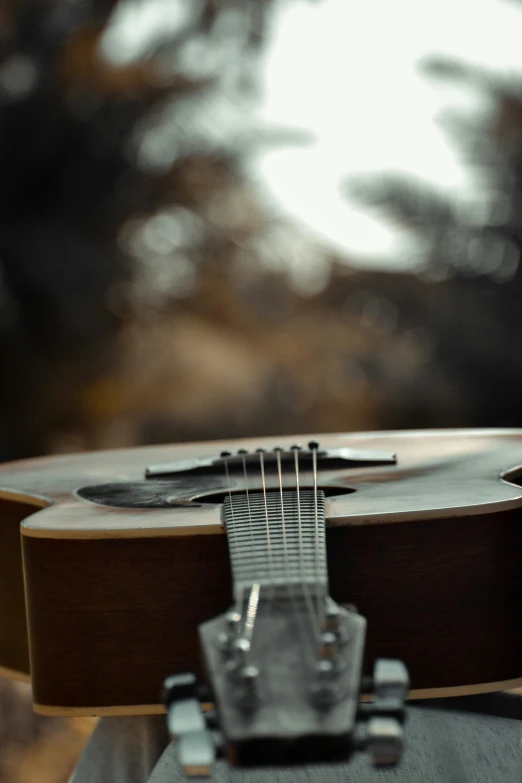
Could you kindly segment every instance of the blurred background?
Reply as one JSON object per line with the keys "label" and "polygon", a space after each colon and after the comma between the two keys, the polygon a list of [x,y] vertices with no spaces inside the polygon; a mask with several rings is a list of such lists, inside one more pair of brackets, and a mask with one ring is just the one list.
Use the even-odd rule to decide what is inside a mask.
{"label": "blurred background", "polygon": [[[522,358],[516,347],[522,335],[520,248],[522,232],[522,69],[520,4],[506,0],[365,0],[1,0],[0,21],[0,461],[54,453],[239,436],[424,427],[521,426]],[[66,782],[93,722],[67,722],[33,717],[27,688],[0,680],[0,782]]]}

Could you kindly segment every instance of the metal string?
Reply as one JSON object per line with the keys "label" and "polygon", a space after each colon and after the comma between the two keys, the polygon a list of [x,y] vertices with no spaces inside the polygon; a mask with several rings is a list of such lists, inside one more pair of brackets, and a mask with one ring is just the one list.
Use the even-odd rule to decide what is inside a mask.
{"label": "metal string", "polygon": [[246,463],[246,457],[244,453],[241,454],[242,460],[243,470],[245,485],[249,523],[250,536],[252,548],[253,552],[255,545],[253,527],[251,512],[248,483]]}
{"label": "metal string", "polygon": [[312,452],[313,466],[314,496],[315,532],[315,556],[316,586],[316,592],[317,615],[320,628],[324,623],[325,608],[324,607],[324,597],[321,593],[320,584],[319,540],[318,502],[317,460],[317,446],[314,444],[311,448]]}
{"label": "metal string", "polygon": [[275,586],[274,582],[273,559],[271,546],[270,527],[268,510],[267,499],[265,474],[264,463],[264,455],[263,450],[259,452],[262,483],[266,524],[267,546],[267,552],[269,576],[269,580],[274,591]]}
{"label": "metal string", "polygon": [[296,481],[298,516],[299,554],[301,579],[302,588],[308,612],[312,624],[313,632],[318,640],[320,636],[320,628],[318,618],[315,614],[315,610],[308,587],[305,580],[304,573],[304,551],[303,546],[302,523],[300,497],[300,489],[298,448],[294,448],[294,455]]}
{"label": "metal string", "polygon": [[[294,457],[296,486],[299,562],[301,587],[314,635],[319,639],[325,610],[322,601],[324,597],[320,588],[319,516],[318,501],[318,479],[317,448],[312,448],[314,496],[315,538],[315,550],[314,554],[315,564],[316,599],[315,606],[306,577],[306,567],[301,506],[299,449],[294,448]],[[261,584],[253,583],[247,601],[246,612],[243,611],[246,587],[241,587],[236,595],[236,611],[239,616],[238,631],[243,626],[241,635],[249,641],[252,637],[257,614]],[[263,496],[267,546],[267,561],[269,576],[269,584],[275,589],[275,577],[267,493],[264,452],[260,448],[259,455]],[[283,538],[283,551],[285,580],[292,595],[287,530],[285,515],[281,450],[276,448],[276,455],[281,505],[281,523]],[[252,515],[246,457],[246,452],[239,451],[243,469],[252,554],[254,554],[256,545]],[[231,456],[229,452],[222,452],[227,481],[232,521],[233,537],[237,534],[235,523],[233,498],[228,459]]]}
{"label": "metal string", "polygon": [[[252,638],[257,612],[257,608],[260,590],[259,585],[254,584],[252,587],[247,607],[247,614],[243,631],[243,635],[250,642]],[[252,552],[252,556],[255,552],[255,542],[249,492],[246,462],[246,453],[241,453],[247,503],[249,526],[251,544]],[[254,590],[257,586],[257,591]],[[255,594],[255,599],[252,598]]]}
{"label": "metal string", "polygon": [[276,453],[279,482],[281,505],[281,518],[283,538],[283,549],[284,565],[285,577],[289,590],[291,590],[287,543],[286,528],[284,512],[283,486],[282,477],[281,450],[277,449]]}
{"label": "metal string", "polygon": [[[232,520],[232,528],[234,531],[234,538],[236,535],[236,529],[234,515],[234,508],[228,462],[229,452],[222,452],[220,456],[224,459],[224,463],[227,481],[228,490],[230,505]],[[244,592],[244,588],[241,588],[241,591],[236,594],[236,610],[241,620],[243,606]],[[230,530],[227,530],[227,534],[230,535]]]}
{"label": "metal string", "polygon": [[[281,449],[277,449],[276,454],[279,482],[281,501],[281,512],[282,518],[283,540],[284,564],[287,590],[296,616],[298,616],[299,611],[298,600],[298,592],[299,586],[294,586],[291,581],[288,554],[286,528],[286,524],[284,516],[283,485],[282,474]],[[315,660],[314,654],[310,651],[307,638],[304,635],[304,630],[303,626],[300,622],[297,626],[297,630],[302,642],[302,647],[304,654],[312,664]],[[310,611],[309,605],[307,610]]]}
{"label": "metal string", "polygon": [[251,589],[247,607],[245,625],[243,635],[250,643],[253,635],[254,626],[256,619],[261,585],[258,583],[254,583]]}

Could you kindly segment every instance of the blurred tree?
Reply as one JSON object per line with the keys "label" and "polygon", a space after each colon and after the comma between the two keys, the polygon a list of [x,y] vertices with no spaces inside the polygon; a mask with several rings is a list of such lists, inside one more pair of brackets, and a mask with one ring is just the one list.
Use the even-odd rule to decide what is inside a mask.
{"label": "blurred tree", "polygon": [[[522,357],[516,346],[522,334],[520,303],[522,292],[522,270],[520,264],[522,241],[521,205],[522,201],[522,105],[519,79],[514,71],[505,73],[450,57],[429,57],[421,66],[427,77],[477,94],[481,109],[469,115],[465,106],[448,111],[439,120],[452,150],[458,154],[468,171],[477,172],[477,187],[463,198],[451,192],[443,194],[411,175],[385,174],[352,179],[346,187],[366,205],[376,208],[418,236],[428,249],[426,262],[421,274],[421,289],[432,287],[434,291],[408,298],[407,293],[411,287],[383,277],[376,288],[384,287],[398,304],[404,322],[425,328],[434,338],[433,362],[455,383],[465,404],[462,408],[460,424],[464,426],[521,426],[518,400],[521,393]],[[401,419],[405,427],[414,424],[409,412],[407,419]],[[384,419],[393,423],[396,411]],[[418,425],[426,419],[420,415]]]}
{"label": "blurred tree", "polygon": [[291,135],[254,126],[248,108],[272,2],[171,3],[169,16],[159,0],[122,0],[118,5],[84,0],[5,3],[0,18],[0,161],[3,173],[0,218],[0,374],[0,459],[65,449],[274,432],[384,427],[518,424],[519,359],[510,347],[519,327],[519,150],[521,110],[515,80],[500,80],[452,60],[425,63],[432,78],[465,79],[487,94],[494,109],[480,122],[455,114],[444,119],[451,142],[470,163],[488,168],[490,197],[458,203],[411,176],[385,175],[346,180],[346,191],[410,231],[429,251],[420,275],[354,272],[305,231],[268,212],[243,169],[254,146],[282,144]]}

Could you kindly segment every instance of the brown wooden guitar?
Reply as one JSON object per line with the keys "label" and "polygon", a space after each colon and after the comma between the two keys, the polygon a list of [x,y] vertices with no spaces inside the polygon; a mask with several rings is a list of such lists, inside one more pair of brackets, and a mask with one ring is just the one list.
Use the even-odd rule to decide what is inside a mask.
{"label": "brown wooden guitar", "polygon": [[[261,676],[261,689],[270,687],[251,663],[255,645],[273,673],[280,670],[280,649],[294,648],[294,664],[285,663],[284,681],[308,681],[314,693],[326,693],[324,678],[336,676],[335,687],[357,690],[363,663],[364,617],[367,623],[364,668],[369,672],[378,658],[400,659],[410,672],[411,698],[484,692],[522,684],[522,430],[449,430],[303,436],[283,442],[276,438],[142,448],[36,459],[1,466],[0,480],[0,666],[13,676],[31,677],[36,711],[47,714],[94,715],[161,713],[161,684],[169,675],[189,671],[210,682],[218,696],[227,686],[222,672],[240,671],[242,694]],[[346,648],[355,661],[355,674],[332,674],[331,661]]]}

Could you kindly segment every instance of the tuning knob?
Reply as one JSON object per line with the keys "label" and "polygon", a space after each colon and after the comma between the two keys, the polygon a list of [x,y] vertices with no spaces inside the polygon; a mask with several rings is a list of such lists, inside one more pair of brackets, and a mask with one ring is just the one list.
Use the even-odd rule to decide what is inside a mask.
{"label": "tuning knob", "polygon": [[397,764],[401,757],[404,744],[403,730],[400,724],[396,719],[381,717],[370,718],[367,728],[366,742],[367,749],[375,766],[389,766]]}
{"label": "tuning knob", "polygon": [[380,659],[375,662],[373,681],[377,699],[395,699],[403,703],[407,698],[409,686],[409,676],[405,665],[400,660]]}
{"label": "tuning knob", "polygon": [[398,720],[401,724],[405,718],[405,708],[404,703],[407,697],[409,685],[409,679],[406,667],[400,661],[385,659],[376,661],[373,678],[364,678],[362,684],[362,691],[368,693],[374,692],[375,696],[374,701],[361,704],[359,708],[359,717],[364,720],[376,717],[389,717]]}
{"label": "tuning knob", "polygon": [[372,681],[366,681],[364,690],[375,693],[374,701],[360,704],[358,715],[362,723],[358,725],[357,745],[364,748],[370,753],[375,766],[395,765],[400,759],[404,744],[404,737],[402,725],[405,719],[405,708],[404,703],[407,697],[409,686],[409,677],[405,666],[401,661],[383,659],[376,662]]}
{"label": "tuning knob", "polygon": [[196,676],[191,673],[185,673],[167,678],[164,684],[163,695],[167,710],[167,722],[169,733],[176,744],[176,749],[179,762],[185,774],[189,777],[210,777],[212,773],[212,767],[216,757],[215,745],[212,734],[208,731],[206,721],[199,702]]}

